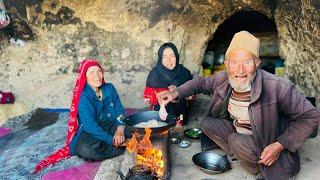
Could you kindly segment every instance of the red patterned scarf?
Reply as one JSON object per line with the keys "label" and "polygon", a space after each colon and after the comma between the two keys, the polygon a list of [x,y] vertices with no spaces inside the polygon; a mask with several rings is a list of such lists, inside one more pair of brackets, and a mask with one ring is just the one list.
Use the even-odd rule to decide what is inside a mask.
{"label": "red patterned scarf", "polygon": [[[77,117],[78,107],[79,102],[82,91],[86,83],[86,72],[88,68],[94,66],[98,66],[102,69],[101,67],[97,61],[93,59],[84,59],[86,60],[82,61],[80,65],[78,70],[78,74],[75,87],[73,92],[73,96],[71,105],[70,110],[68,126],[68,131],[66,141],[66,145],[62,148],[53,153],[52,155],[48,156],[37,164],[33,173],[36,173],[40,171],[44,168],[51,164],[53,165],[57,162],[63,159],[68,158],[71,156],[70,151],[70,143],[73,137],[76,133],[78,128],[78,121]],[[102,80],[102,84],[106,83],[105,82],[103,78]]]}

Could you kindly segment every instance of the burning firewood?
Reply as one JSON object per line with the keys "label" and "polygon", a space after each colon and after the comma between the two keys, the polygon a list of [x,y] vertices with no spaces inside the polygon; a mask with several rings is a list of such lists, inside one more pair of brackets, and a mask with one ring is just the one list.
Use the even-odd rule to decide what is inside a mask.
{"label": "burning firewood", "polygon": [[145,165],[151,168],[152,172],[156,174],[158,178],[159,177],[162,177],[164,173],[165,169],[164,168],[164,161],[162,155],[162,151],[158,149],[153,148],[150,138],[152,130],[149,128],[145,128],[145,132],[146,132],[141,141],[138,141],[138,134],[134,133],[132,137],[126,144],[126,148],[131,154],[132,152],[136,153],[136,164],[139,165]]}

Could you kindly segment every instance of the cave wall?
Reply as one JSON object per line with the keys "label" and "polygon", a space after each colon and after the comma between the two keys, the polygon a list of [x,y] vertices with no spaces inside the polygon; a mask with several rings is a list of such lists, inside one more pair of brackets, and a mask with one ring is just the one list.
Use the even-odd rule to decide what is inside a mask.
{"label": "cave wall", "polygon": [[[95,58],[100,61],[106,71],[105,76],[106,81],[113,82],[125,107],[146,107],[142,99],[142,93],[147,75],[157,60],[157,50],[162,43],[170,41],[176,44],[180,52],[181,62],[196,75],[201,74],[201,63],[207,44],[212,37],[219,24],[236,12],[244,10],[256,10],[271,18],[275,15],[279,31],[281,56],[286,60],[287,70],[290,79],[303,88],[304,84],[298,78],[294,71],[301,72],[310,82],[307,87],[301,89],[307,94],[313,94],[320,91],[316,87],[318,80],[313,80],[317,74],[305,73],[308,69],[301,71],[292,66],[298,60],[312,62],[314,66],[319,64],[314,57],[320,57],[311,48],[306,52],[295,52],[291,48],[299,49],[294,39],[299,35],[300,44],[306,38],[309,47],[317,46],[314,35],[315,28],[319,27],[308,23],[308,17],[296,15],[291,2],[256,0],[237,1],[227,0],[197,0],[193,1],[183,0],[121,0],[117,1],[109,0],[57,0],[53,1],[41,0],[26,0],[21,3],[13,0],[6,0],[5,3],[15,22],[14,26],[20,32],[5,30],[0,32],[0,85],[1,89],[13,91],[18,99],[26,104],[29,108],[42,107],[69,107],[76,76],[76,70],[81,60],[85,58]],[[24,47],[18,47],[9,43],[10,36],[26,39]],[[296,3],[301,8],[312,10],[319,7],[315,0],[308,3]],[[291,16],[296,18],[303,25],[293,24],[289,20]],[[304,35],[307,26],[314,30]],[[319,14],[314,13],[313,18],[319,18]],[[299,26],[291,30],[290,26]],[[299,58],[299,54],[303,55],[304,59]],[[315,53],[309,55],[309,51]],[[301,63],[297,63],[302,67]]]}
{"label": "cave wall", "polygon": [[286,1],[279,3],[275,13],[275,20],[277,24],[280,49],[280,56],[285,59],[286,74],[289,79],[296,84],[301,91],[307,96],[315,96],[317,99],[317,105],[320,105],[320,53],[320,0],[302,0],[300,1]]}

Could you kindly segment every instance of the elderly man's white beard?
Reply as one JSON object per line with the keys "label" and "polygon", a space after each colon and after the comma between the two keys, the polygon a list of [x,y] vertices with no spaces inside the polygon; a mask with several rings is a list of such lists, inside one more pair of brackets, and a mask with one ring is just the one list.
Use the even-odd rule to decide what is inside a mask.
{"label": "elderly man's white beard", "polygon": [[240,83],[236,82],[235,78],[228,76],[230,86],[235,90],[233,91],[240,92],[247,92],[251,90],[251,88],[252,82],[256,75],[256,73],[254,73],[251,78],[250,80],[243,84],[244,83]]}
{"label": "elderly man's white beard", "polygon": [[246,92],[251,90],[251,85],[250,81],[249,81],[244,84],[237,83],[236,80],[232,79],[234,78],[229,77],[229,82],[231,87],[237,92]]}

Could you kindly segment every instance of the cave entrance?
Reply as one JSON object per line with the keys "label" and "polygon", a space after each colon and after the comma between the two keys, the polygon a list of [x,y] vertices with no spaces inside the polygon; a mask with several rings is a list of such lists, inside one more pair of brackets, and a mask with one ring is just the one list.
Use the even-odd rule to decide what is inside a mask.
{"label": "cave entrance", "polygon": [[205,53],[202,65],[203,65],[203,70],[204,77],[224,69],[224,55],[229,45],[234,34],[240,31],[245,30],[253,34],[260,39],[260,57],[263,61],[262,62],[261,68],[268,71],[268,72],[282,76],[284,73],[284,61],[279,56],[278,32],[274,20],[269,18],[263,14],[257,11],[243,11],[235,13],[221,24],[219,25],[212,38],[208,43]]}

